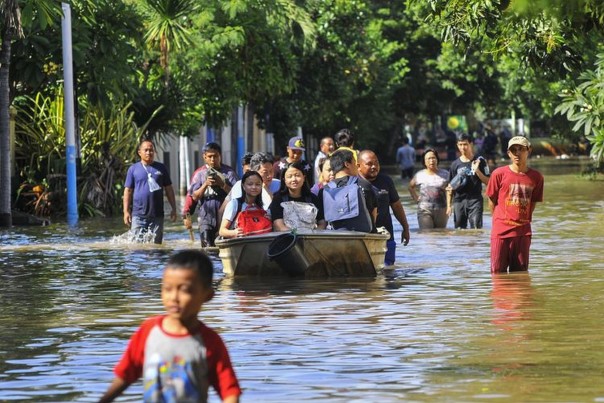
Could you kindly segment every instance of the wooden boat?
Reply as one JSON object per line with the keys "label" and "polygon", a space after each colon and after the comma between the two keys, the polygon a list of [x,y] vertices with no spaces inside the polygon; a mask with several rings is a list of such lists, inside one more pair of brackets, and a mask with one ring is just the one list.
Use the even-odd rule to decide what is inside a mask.
{"label": "wooden boat", "polygon": [[234,276],[251,275],[255,276],[288,275],[312,277],[362,276],[374,276],[383,268],[387,241],[389,237],[388,233],[371,234],[352,231],[336,230],[311,230],[292,233],[275,232],[238,238],[216,240],[216,245],[219,249],[219,254],[225,275]]}

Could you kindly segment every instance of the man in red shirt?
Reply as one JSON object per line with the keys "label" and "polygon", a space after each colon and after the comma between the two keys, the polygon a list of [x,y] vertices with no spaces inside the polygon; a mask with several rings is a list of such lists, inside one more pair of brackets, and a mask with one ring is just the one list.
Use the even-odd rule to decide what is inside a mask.
{"label": "man in red shirt", "polygon": [[537,171],[528,167],[528,158],[532,150],[530,143],[525,136],[516,136],[509,140],[507,154],[511,161],[510,165],[497,168],[492,174],[487,186],[486,193],[489,199],[489,206],[492,212],[491,251],[491,273],[497,273],[511,271],[528,271],[530,245],[532,236],[531,227],[532,215],[537,202],[543,202],[544,177]]}

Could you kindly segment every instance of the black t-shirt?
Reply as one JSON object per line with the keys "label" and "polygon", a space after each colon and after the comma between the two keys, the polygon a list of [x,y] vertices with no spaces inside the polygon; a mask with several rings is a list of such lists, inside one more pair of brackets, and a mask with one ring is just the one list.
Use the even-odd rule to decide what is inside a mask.
{"label": "black t-shirt", "polygon": [[[302,202],[311,203],[316,206],[318,210],[316,218],[317,222],[324,219],[323,201],[317,196],[311,193],[307,196],[303,196],[299,198],[295,198],[288,195],[286,198],[288,202],[289,201]],[[269,209],[271,214],[271,218],[273,221],[277,219],[283,219],[283,208],[281,204],[284,200],[284,196],[279,192],[274,195],[271,203]]]}
{"label": "black t-shirt", "polygon": [[375,190],[374,190],[377,195],[377,207],[378,209],[376,223],[376,227],[384,227],[388,230],[392,237],[394,232],[393,228],[393,224],[390,212],[390,205],[401,199],[395,187],[393,180],[387,175],[379,173],[375,179],[371,183]]}
{"label": "black t-shirt", "polygon": [[[454,191],[454,201],[459,201],[467,199],[480,199],[482,196],[482,183],[476,174],[469,174],[466,184]],[[449,172],[449,182],[461,171],[466,170],[469,172],[471,169],[472,161],[462,162],[460,158],[454,160],[451,164]],[[478,169],[486,176],[488,176],[485,171],[486,165],[486,160],[481,159]]]}

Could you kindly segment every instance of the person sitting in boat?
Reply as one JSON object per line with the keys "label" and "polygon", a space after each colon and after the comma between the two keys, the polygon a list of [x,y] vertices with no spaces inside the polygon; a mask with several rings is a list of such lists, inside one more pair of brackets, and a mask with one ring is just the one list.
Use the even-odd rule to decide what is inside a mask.
{"label": "person sitting in boat", "polygon": [[227,205],[224,211],[219,231],[219,235],[224,238],[234,238],[248,235],[265,233],[272,231],[272,224],[269,213],[263,209],[263,200],[261,194],[263,187],[263,181],[262,177],[258,172],[250,170],[244,174],[241,182],[242,196],[231,200]]}
{"label": "person sitting in boat", "polygon": [[[270,154],[263,152],[256,152],[251,156],[249,170],[258,172],[262,178],[263,182],[263,188],[261,194],[264,206],[269,206],[272,199],[272,194],[279,190],[280,185],[280,181],[274,178],[273,165],[274,159]],[[230,192],[226,197],[220,209],[221,216],[223,214],[227,205],[231,200],[239,198],[243,195],[242,190],[242,180],[235,182]]]}
{"label": "person sitting in boat", "polygon": [[324,219],[322,202],[320,198],[311,192],[306,179],[306,173],[303,162],[300,161],[289,164],[282,174],[280,191],[275,193],[269,208],[273,222],[273,231],[289,231],[293,229],[326,229],[326,222]]}
{"label": "person sitting in boat", "polygon": [[345,149],[339,149],[330,155],[330,163],[335,178],[319,191],[319,197],[324,204],[325,218],[333,229],[343,229],[364,232],[376,232],[375,225],[377,214],[377,199],[372,186],[368,181],[358,176],[358,168],[352,151]]}
{"label": "person sitting in boat", "polygon": [[311,189],[311,192],[316,195],[318,195],[320,189],[321,189],[334,178],[333,172],[331,168],[330,162],[328,157],[322,158],[319,162],[318,166],[320,170],[320,174],[318,180],[315,184]]}

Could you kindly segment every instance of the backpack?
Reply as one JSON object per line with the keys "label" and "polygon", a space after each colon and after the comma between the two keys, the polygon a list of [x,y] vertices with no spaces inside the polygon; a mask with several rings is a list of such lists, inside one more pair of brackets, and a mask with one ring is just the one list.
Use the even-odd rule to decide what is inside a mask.
{"label": "backpack", "polygon": [[244,236],[268,233],[272,231],[272,221],[267,217],[267,213],[264,209],[258,208],[251,208],[248,206],[244,211],[242,208],[243,201],[238,198],[238,206],[235,220],[236,228],[241,228]]}
{"label": "backpack", "polygon": [[358,178],[355,176],[350,176],[346,185],[338,188],[334,181],[329,182],[323,189],[324,216],[334,229],[345,229],[368,233],[372,231],[373,227],[373,223],[365,202],[361,187],[358,184]]}

